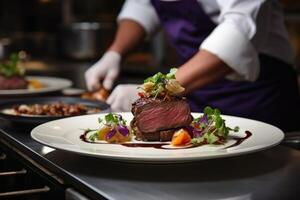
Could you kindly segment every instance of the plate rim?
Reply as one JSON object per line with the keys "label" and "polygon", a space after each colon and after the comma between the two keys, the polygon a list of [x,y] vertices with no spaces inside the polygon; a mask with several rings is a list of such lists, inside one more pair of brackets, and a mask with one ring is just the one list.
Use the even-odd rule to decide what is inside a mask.
{"label": "plate rim", "polygon": [[[280,143],[284,138],[284,132],[276,126],[257,120],[240,117],[229,115],[220,115],[223,117],[227,117],[240,119],[247,120],[264,124],[278,130],[277,131],[279,139],[275,142],[269,144],[262,147],[261,145],[254,146],[251,148],[238,149],[238,151],[234,149],[230,150],[230,154],[226,153],[209,155],[198,157],[193,156],[189,157],[176,157],[178,158],[170,157],[143,157],[139,155],[129,156],[118,155],[106,153],[98,154],[100,153],[89,152],[85,150],[78,151],[78,149],[64,148],[47,143],[37,137],[38,133],[34,133],[39,127],[51,122],[56,121],[65,120],[61,119],[51,121],[40,125],[31,130],[31,138],[43,145],[56,149],[69,152],[74,153],[81,155],[95,157],[104,159],[124,162],[137,163],[160,163],[164,164],[171,163],[179,163],[192,162],[212,159],[221,158],[225,158],[232,157],[240,155],[244,155],[261,151],[272,148]],[[84,116],[76,116],[72,117],[67,118],[79,118]],[[204,114],[197,111],[197,113],[193,112],[192,114]],[[129,112],[117,112],[121,114],[124,113],[131,113]],[[229,152],[225,148],[223,152]],[[94,115],[100,115],[98,114],[91,114]],[[104,112],[99,114],[105,114]]]}
{"label": "plate rim", "polygon": [[61,90],[65,88],[71,87],[73,84],[73,83],[70,79],[58,77],[50,76],[25,76],[25,78],[30,80],[31,79],[49,80],[50,79],[53,81],[58,80],[64,83],[65,84],[58,87],[51,88],[51,87],[42,88],[38,90],[22,89],[3,90],[0,90],[0,96],[6,96],[25,95],[30,95],[35,94],[48,93],[57,91]]}

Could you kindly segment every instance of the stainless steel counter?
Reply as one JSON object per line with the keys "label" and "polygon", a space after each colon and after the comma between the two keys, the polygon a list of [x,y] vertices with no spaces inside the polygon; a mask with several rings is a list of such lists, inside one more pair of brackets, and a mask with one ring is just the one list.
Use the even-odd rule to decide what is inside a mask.
{"label": "stainless steel counter", "polygon": [[299,187],[300,183],[300,151],[295,150],[280,145],[274,148],[260,152],[241,156],[181,164],[170,164],[160,165],[124,163],[83,156],[46,147],[36,142],[30,138],[30,128],[23,127],[15,128],[0,120],[0,140],[14,147],[27,156],[48,170],[66,184],[92,199],[98,199],[102,198],[113,199],[223,199],[244,199],[266,200],[269,199],[286,199],[293,200],[300,199]]}

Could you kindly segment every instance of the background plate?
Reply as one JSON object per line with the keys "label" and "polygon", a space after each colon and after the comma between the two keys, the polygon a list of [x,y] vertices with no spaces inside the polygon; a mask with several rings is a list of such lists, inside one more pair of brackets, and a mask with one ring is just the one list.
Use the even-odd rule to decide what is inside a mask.
{"label": "background plate", "polygon": [[70,80],[61,78],[54,77],[36,76],[26,76],[26,79],[29,80],[33,79],[39,81],[46,86],[40,89],[22,89],[4,90],[0,90],[0,96],[2,95],[6,96],[15,95],[27,95],[34,94],[47,93],[59,91],[72,85],[72,83]]}
{"label": "background plate", "polygon": [[[96,114],[94,115],[90,115],[67,118],[46,123],[38,126],[32,130],[31,134],[32,138],[41,143],[51,147],[77,153],[109,159],[118,160],[129,162],[156,163],[163,163],[186,162],[207,159],[218,158],[238,155],[262,150],[273,146],[281,142],[284,137],[283,131],[271,125],[258,121],[242,118],[223,115],[227,125],[231,127],[238,126],[240,127],[240,132],[233,134],[241,137],[245,137],[245,131],[250,131],[253,135],[241,144],[231,148],[225,149],[226,146],[229,146],[235,142],[231,139],[224,145],[205,145],[194,148],[170,150],[138,147],[126,147],[119,144],[93,144],[84,142],[78,137],[83,133],[83,129],[92,128],[99,128],[98,117],[104,117],[105,114]],[[129,124],[132,118],[132,113],[119,113],[127,120],[127,124]],[[198,117],[201,113],[193,113],[193,117]]]}
{"label": "background plate", "polygon": [[38,97],[34,98],[26,98],[15,100],[7,101],[5,102],[0,104],[0,117],[1,117],[8,120],[12,122],[21,123],[33,124],[36,125],[44,123],[49,121],[64,118],[66,117],[48,116],[20,116],[3,113],[7,109],[11,109],[13,106],[23,104],[45,104],[57,102],[61,102],[73,104],[79,103],[89,107],[98,108],[102,110],[99,112],[105,112],[109,111],[109,105],[104,102],[99,101],[87,100],[79,98],[69,97]]}

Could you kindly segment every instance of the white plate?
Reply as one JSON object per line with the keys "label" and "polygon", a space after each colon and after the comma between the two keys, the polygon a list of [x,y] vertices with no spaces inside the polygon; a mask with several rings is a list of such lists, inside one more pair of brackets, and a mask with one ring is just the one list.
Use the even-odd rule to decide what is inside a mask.
{"label": "white plate", "polygon": [[47,93],[52,92],[59,91],[72,85],[72,83],[70,80],[66,79],[53,77],[37,76],[26,76],[27,81],[28,80],[33,80],[31,79],[37,80],[41,82],[41,84],[45,85],[45,87],[38,89],[20,89],[4,90],[0,90],[0,95],[27,95],[32,94]]}
{"label": "white plate", "polygon": [[[84,142],[80,139],[80,135],[83,133],[83,129],[92,128],[99,128],[98,117],[104,117],[105,114],[95,114],[68,118],[49,122],[38,126],[32,130],[31,137],[37,141],[48,146],[81,154],[109,159],[126,161],[129,162],[151,162],[160,163],[183,162],[225,157],[233,156],[262,150],[273,146],[281,142],[284,137],[283,131],[271,125],[258,121],[242,118],[223,115],[227,125],[231,127],[238,126],[240,127],[240,132],[233,134],[242,137],[244,137],[247,130],[251,132],[252,136],[239,145],[237,146],[225,149],[225,147],[232,145],[235,141],[230,139],[225,145],[205,145],[193,148],[169,150],[167,149],[160,149],[145,147],[126,147],[119,144],[93,144]],[[132,117],[132,113],[120,113],[127,121],[128,125]],[[200,113],[193,113],[193,117],[197,117],[201,115]]]}

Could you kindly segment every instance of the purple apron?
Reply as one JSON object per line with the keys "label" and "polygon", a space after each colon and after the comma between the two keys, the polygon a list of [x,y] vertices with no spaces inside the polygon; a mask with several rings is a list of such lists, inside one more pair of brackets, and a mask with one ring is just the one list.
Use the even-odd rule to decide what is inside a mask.
{"label": "purple apron", "polygon": [[[225,114],[250,118],[260,120],[274,125],[286,131],[300,130],[300,102],[299,92],[298,88],[296,75],[291,66],[281,61],[265,55],[260,55],[260,64],[261,68],[258,80],[254,82],[242,81],[232,81],[224,79],[204,87],[186,96],[193,112],[201,112],[205,106],[209,105],[218,108]],[[160,19],[162,25],[172,44],[177,51],[181,61],[183,63],[192,57],[199,49],[200,45],[216,26],[206,14],[197,0],[162,1],[158,0],[150,0],[155,9]]]}

